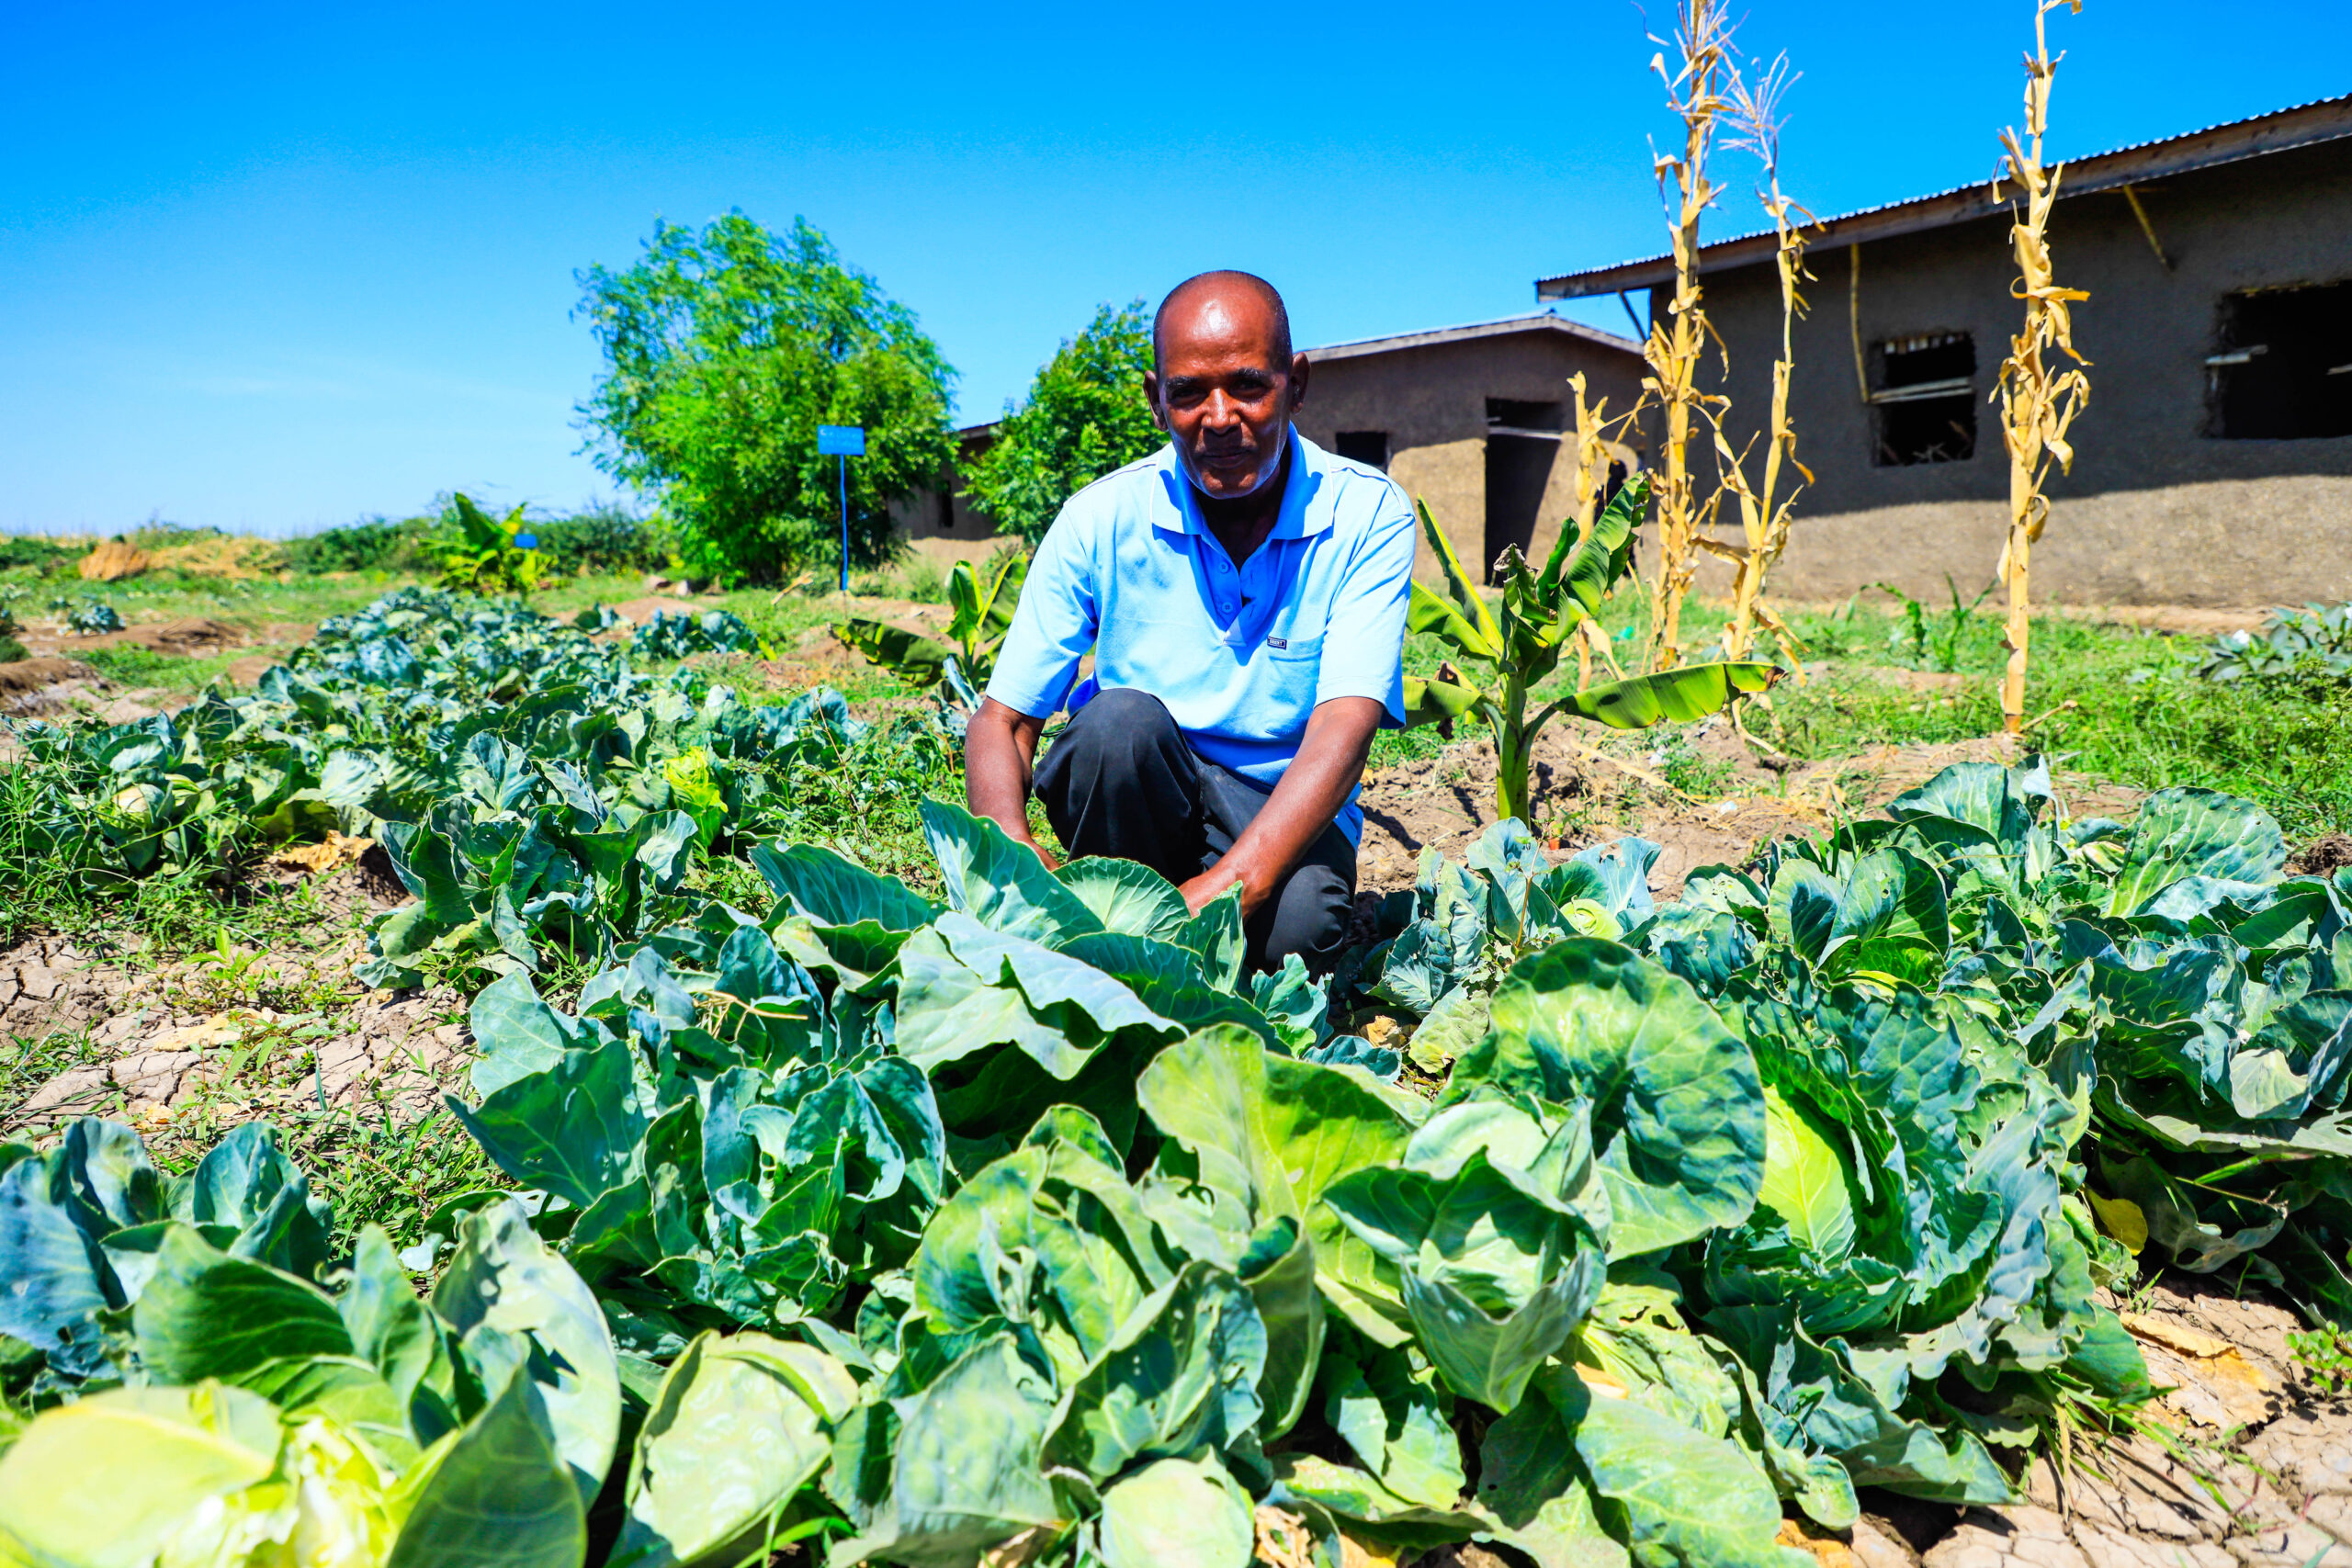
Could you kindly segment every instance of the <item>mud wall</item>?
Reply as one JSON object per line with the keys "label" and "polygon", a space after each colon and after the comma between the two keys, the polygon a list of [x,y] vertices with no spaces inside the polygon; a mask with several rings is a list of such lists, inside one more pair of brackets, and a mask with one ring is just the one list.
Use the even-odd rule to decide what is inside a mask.
{"label": "mud wall", "polygon": [[[2227,440],[2210,434],[2209,392],[2222,298],[2232,292],[2352,277],[2352,142],[2340,141],[2241,161],[2136,188],[2170,268],[2160,263],[2120,191],[2087,192],[2058,202],[2050,234],[2057,279],[2091,295],[2075,307],[2075,344],[2090,365],[2092,399],[2073,430],[2074,471],[2051,478],[2053,518],[2034,556],[2036,594],[2060,602],[2234,605],[2352,596],[2352,439]],[[1811,255],[1810,314],[1798,323],[1791,402],[1801,459],[1815,473],[1775,583],[1784,597],[1820,599],[1879,579],[1941,596],[1947,570],[1970,592],[1994,573],[2006,515],[2008,472],[1990,392],[2022,309],[2011,297],[2007,220],[1999,217],[1861,245],[1858,289],[1845,246]],[[1977,437],[1969,459],[1905,465],[1877,463],[1871,409],[1858,384],[1854,344],[1964,331],[1974,343]],[[1780,328],[1776,282],[1768,265],[1707,277],[1706,308],[1730,350],[1732,376],[1705,378],[1733,399],[1733,426],[1744,438],[1762,417]]]}
{"label": "mud wall", "polygon": [[[1639,397],[1639,355],[1549,327],[1314,361],[1307,400],[1295,423],[1306,436],[1329,448],[1340,431],[1381,430],[1389,435],[1389,472],[1407,491],[1426,503],[1465,564],[1476,572],[1486,567],[1487,399],[1566,405],[1570,374],[1585,373],[1590,399],[1606,399],[1611,412],[1629,411]],[[1572,502],[1574,444],[1564,441],[1546,487],[1532,550],[1546,549]],[[1426,579],[1437,576],[1438,566],[1425,546],[1416,570]]]}

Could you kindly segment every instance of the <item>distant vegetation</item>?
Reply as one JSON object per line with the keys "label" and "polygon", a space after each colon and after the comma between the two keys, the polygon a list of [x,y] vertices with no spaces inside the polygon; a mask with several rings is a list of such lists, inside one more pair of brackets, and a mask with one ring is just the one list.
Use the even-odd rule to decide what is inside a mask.
{"label": "distant vegetation", "polygon": [[769,581],[840,558],[837,462],[815,450],[819,424],[863,426],[866,452],[846,465],[850,565],[878,566],[892,553],[891,503],[941,481],[954,451],[947,413],[955,374],[908,308],[889,299],[873,277],[842,263],[825,235],[802,220],[780,237],[735,212],[696,230],[659,222],[640,261],[622,272],[594,266],[581,276],[586,315],[608,364],[580,412],[605,473],[659,499],[679,529],[678,551],[689,571],[729,584]]}
{"label": "distant vegetation", "polygon": [[1167,439],[1155,423],[1141,382],[1153,365],[1149,317],[1142,299],[1118,310],[1104,304],[1082,333],[1064,342],[1049,362],[1040,368],[1024,400],[997,424],[993,444],[965,475],[968,499],[1003,532],[1035,546],[1070,496],[1094,480],[1158,449]]}

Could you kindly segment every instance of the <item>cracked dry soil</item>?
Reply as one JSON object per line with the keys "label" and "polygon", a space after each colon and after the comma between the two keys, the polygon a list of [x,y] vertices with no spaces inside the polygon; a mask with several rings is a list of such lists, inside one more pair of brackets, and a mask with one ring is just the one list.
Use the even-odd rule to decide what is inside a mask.
{"label": "cracked dry soil", "polygon": [[[57,1046],[59,1035],[81,1037],[56,1052],[67,1062],[14,1105],[0,1106],[0,1138],[36,1139],[77,1116],[106,1116],[153,1133],[200,1103],[217,1126],[268,1118],[296,1103],[375,1105],[407,1118],[436,1108],[442,1089],[461,1087],[461,1069],[472,1054],[462,996],[447,987],[397,993],[362,988],[350,975],[364,954],[364,940],[355,931],[309,951],[233,952],[161,964],[58,938],[35,939],[0,952],[0,1032],[26,1047]],[[344,919],[391,906],[381,876],[366,865],[344,867],[321,881],[322,904]]]}

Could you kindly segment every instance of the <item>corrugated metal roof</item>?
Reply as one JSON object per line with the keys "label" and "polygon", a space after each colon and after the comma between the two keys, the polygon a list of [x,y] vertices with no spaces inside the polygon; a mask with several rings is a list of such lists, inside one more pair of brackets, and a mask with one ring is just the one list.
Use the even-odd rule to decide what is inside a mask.
{"label": "corrugated metal roof", "polygon": [[1560,331],[1600,345],[1638,355],[1641,347],[1634,340],[1560,317],[1549,310],[1483,321],[1340,343],[1305,350],[1311,361],[1334,359],[1453,343],[1531,331]]}
{"label": "corrugated metal roof", "polygon": [[[2352,135],[2352,95],[2325,98],[2166,138],[2143,141],[2062,164],[2060,199]],[[1987,180],[1917,197],[1865,208],[1826,219],[1807,233],[1807,244],[1854,243],[1939,227],[1991,214],[2006,207],[1998,181]],[[1648,287],[1673,277],[1672,255],[1659,254],[1537,281],[1538,299],[1586,297]],[[1758,231],[1701,246],[1702,267],[1717,271],[1770,258],[1777,245],[1771,231]]]}

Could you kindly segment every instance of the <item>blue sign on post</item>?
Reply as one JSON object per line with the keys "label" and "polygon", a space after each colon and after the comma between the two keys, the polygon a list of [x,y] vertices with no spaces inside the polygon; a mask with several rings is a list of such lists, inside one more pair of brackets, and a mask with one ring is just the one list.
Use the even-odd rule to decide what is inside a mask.
{"label": "blue sign on post", "polygon": [[845,597],[848,586],[847,570],[849,552],[849,540],[846,502],[846,457],[866,455],[864,427],[826,424],[820,424],[817,431],[819,455],[836,455],[842,536],[839,588]]}

